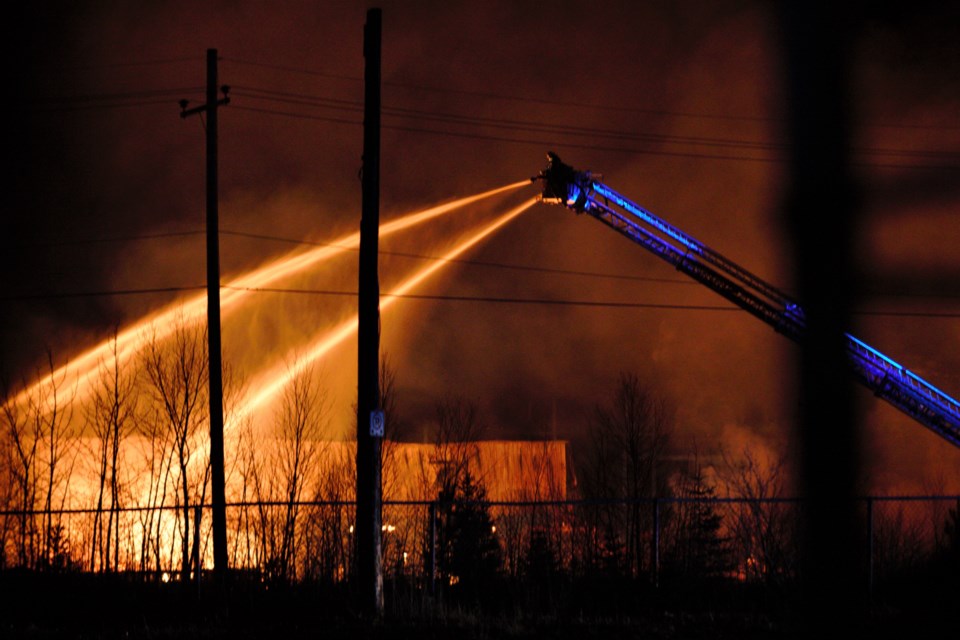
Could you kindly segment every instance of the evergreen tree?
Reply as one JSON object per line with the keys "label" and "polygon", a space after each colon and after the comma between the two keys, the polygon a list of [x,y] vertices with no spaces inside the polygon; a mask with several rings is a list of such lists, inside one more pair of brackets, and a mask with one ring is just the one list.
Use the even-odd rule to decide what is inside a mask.
{"label": "evergreen tree", "polygon": [[722,517],[717,508],[715,487],[706,477],[699,462],[696,458],[692,470],[688,471],[681,483],[681,494],[684,499],[678,506],[676,520],[674,544],[670,559],[672,568],[681,574],[690,578],[710,579],[719,577],[732,568],[729,538],[722,535]]}
{"label": "evergreen tree", "polygon": [[470,594],[476,595],[497,576],[501,561],[501,550],[495,533],[484,486],[474,479],[470,471],[465,471],[457,487],[445,519],[445,571],[452,582],[461,585],[458,590]]}

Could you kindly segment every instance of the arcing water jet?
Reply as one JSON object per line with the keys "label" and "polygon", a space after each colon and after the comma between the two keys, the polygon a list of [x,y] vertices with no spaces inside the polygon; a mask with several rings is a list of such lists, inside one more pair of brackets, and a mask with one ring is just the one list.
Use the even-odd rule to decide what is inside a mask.
{"label": "arcing water jet", "polygon": [[[286,368],[275,367],[266,374],[260,376],[250,387],[257,390],[254,395],[249,396],[239,404],[231,422],[238,423],[265,404],[314,361],[322,357],[345,340],[356,333],[359,319],[355,315],[314,340],[303,353],[290,360],[294,363]],[[390,293],[382,294],[380,305],[381,312],[388,308],[450,262],[518,216],[536,203],[537,198],[527,201],[499,217],[476,233],[472,234],[436,261],[420,270],[404,281]]]}
{"label": "arcing water jet", "polygon": [[[76,377],[75,401],[88,397],[95,383],[97,371],[101,363],[109,369],[117,359],[122,360],[136,353],[148,340],[168,338],[179,323],[189,325],[201,322],[206,316],[206,294],[201,294],[171,304],[138,321],[117,334],[115,351],[112,338],[98,344],[26,387],[11,400],[18,405],[37,394],[42,395],[52,382],[65,380],[72,371]],[[303,272],[314,266],[359,246],[359,233],[352,233],[337,240],[330,245],[303,251],[295,251],[254,270],[233,279],[221,287],[221,310],[225,315],[250,296],[251,290]],[[521,181],[406,215],[380,226],[380,236],[385,237],[489,197],[524,186],[529,183]]]}

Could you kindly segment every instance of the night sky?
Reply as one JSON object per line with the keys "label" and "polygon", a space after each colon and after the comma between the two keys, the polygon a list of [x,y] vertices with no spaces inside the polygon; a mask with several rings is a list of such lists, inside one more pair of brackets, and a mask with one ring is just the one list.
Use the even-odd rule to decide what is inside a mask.
{"label": "night sky", "polygon": [[[176,298],[176,294],[98,295],[109,291],[203,285],[204,135],[199,119],[180,120],[178,100],[203,101],[206,48],[219,49],[221,83],[231,85],[231,104],[220,112],[221,229],[295,240],[328,241],[356,229],[359,223],[364,4],[351,2],[94,2],[19,8],[6,25],[8,187],[4,217],[2,372],[9,381],[29,380],[49,349],[57,363]],[[790,292],[793,278],[782,210],[786,177],[784,75],[778,14],[766,2],[453,2],[379,2],[383,10],[384,115],[381,213],[384,219],[530,177],[541,169],[551,148],[576,167],[598,172],[609,185],[766,280]],[[636,372],[675,408],[678,447],[738,450],[746,444],[790,455],[796,346],[744,312],[405,300],[383,317],[383,346],[397,375],[409,437],[419,439],[439,397],[456,393],[479,402],[493,438],[580,438],[597,402],[608,399],[620,371]],[[855,17],[850,39],[852,148],[862,207],[855,252],[861,290],[854,333],[956,397],[960,392],[960,120],[960,18],[955,3],[908,4]],[[547,269],[553,272],[459,263],[425,285],[424,293],[455,296],[727,306],[726,302],[586,216],[539,204],[466,256],[471,261]],[[868,484],[879,490],[960,490],[960,451],[863,390],[861,399]],[[309,335],[349,312],[350,300],[263,293],[263,304],[224,326],[224,353],[242,369],[285,358]],[[383,244],[390,251],[438,256],[461,231],[537,193],[534,186]],[[224,234],[220,241],[224,279],[292,250],[292,243]],[[332,421],[347,426],[355,385],[355,345],[344,345],[319,373],[330,390]],[[355,288],[354,254],[297,284],[309,288]],[[384,291],[423,260],[385,256],[380,269]]]}

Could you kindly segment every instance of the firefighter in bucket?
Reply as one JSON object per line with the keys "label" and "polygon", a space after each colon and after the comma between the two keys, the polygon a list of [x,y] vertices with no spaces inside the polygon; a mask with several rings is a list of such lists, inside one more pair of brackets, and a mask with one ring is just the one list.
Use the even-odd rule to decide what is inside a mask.
{"label": "firefighter in bucket", "polygon": [[545,181],[540,201],[562,204],[582,213],[585,209],[587,202],[587,191],[589,187],[590,178],[588,173],[578,172],[569,165],[565,164],[554,151],[547,152],[548,167],[530,180],[535,181],[539,179]]}

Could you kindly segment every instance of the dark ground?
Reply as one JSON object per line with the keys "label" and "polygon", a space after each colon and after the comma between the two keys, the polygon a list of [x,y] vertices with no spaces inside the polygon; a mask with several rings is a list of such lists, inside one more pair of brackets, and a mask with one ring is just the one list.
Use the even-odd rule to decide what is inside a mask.
{"label": "dark ground", "polygon": [[[2,571],[0,577],[5,604],[0,613],[0,638],[191,638],[214,639],[283,638],[483,639],[490,638],[605,638],[730,638],[745,639],[809,637],[795,611],[794,598],[731,592],[687,597],[678,592],[668,595],[636,586],[628,591],[578,594],[587,607],[571,605],[570,592],[564,598],[533,602],[528,591],[520,593],[507,585],[498,592],[499,602],[433,605],[415,592],[388,588],[386,617],[377,623],[366,622],[353,608],[348,590],[316,585],[275,585],[251,581],[235,583],[224,597],[210,584],[165,584],[126,577],[77,574],[57,575]],[[952,607],[935,599],[915,598],[904,600],[900,607],[874,605],[854,631],[857,637],[886,638],[923,638],[941,634],[957,623]]]}

